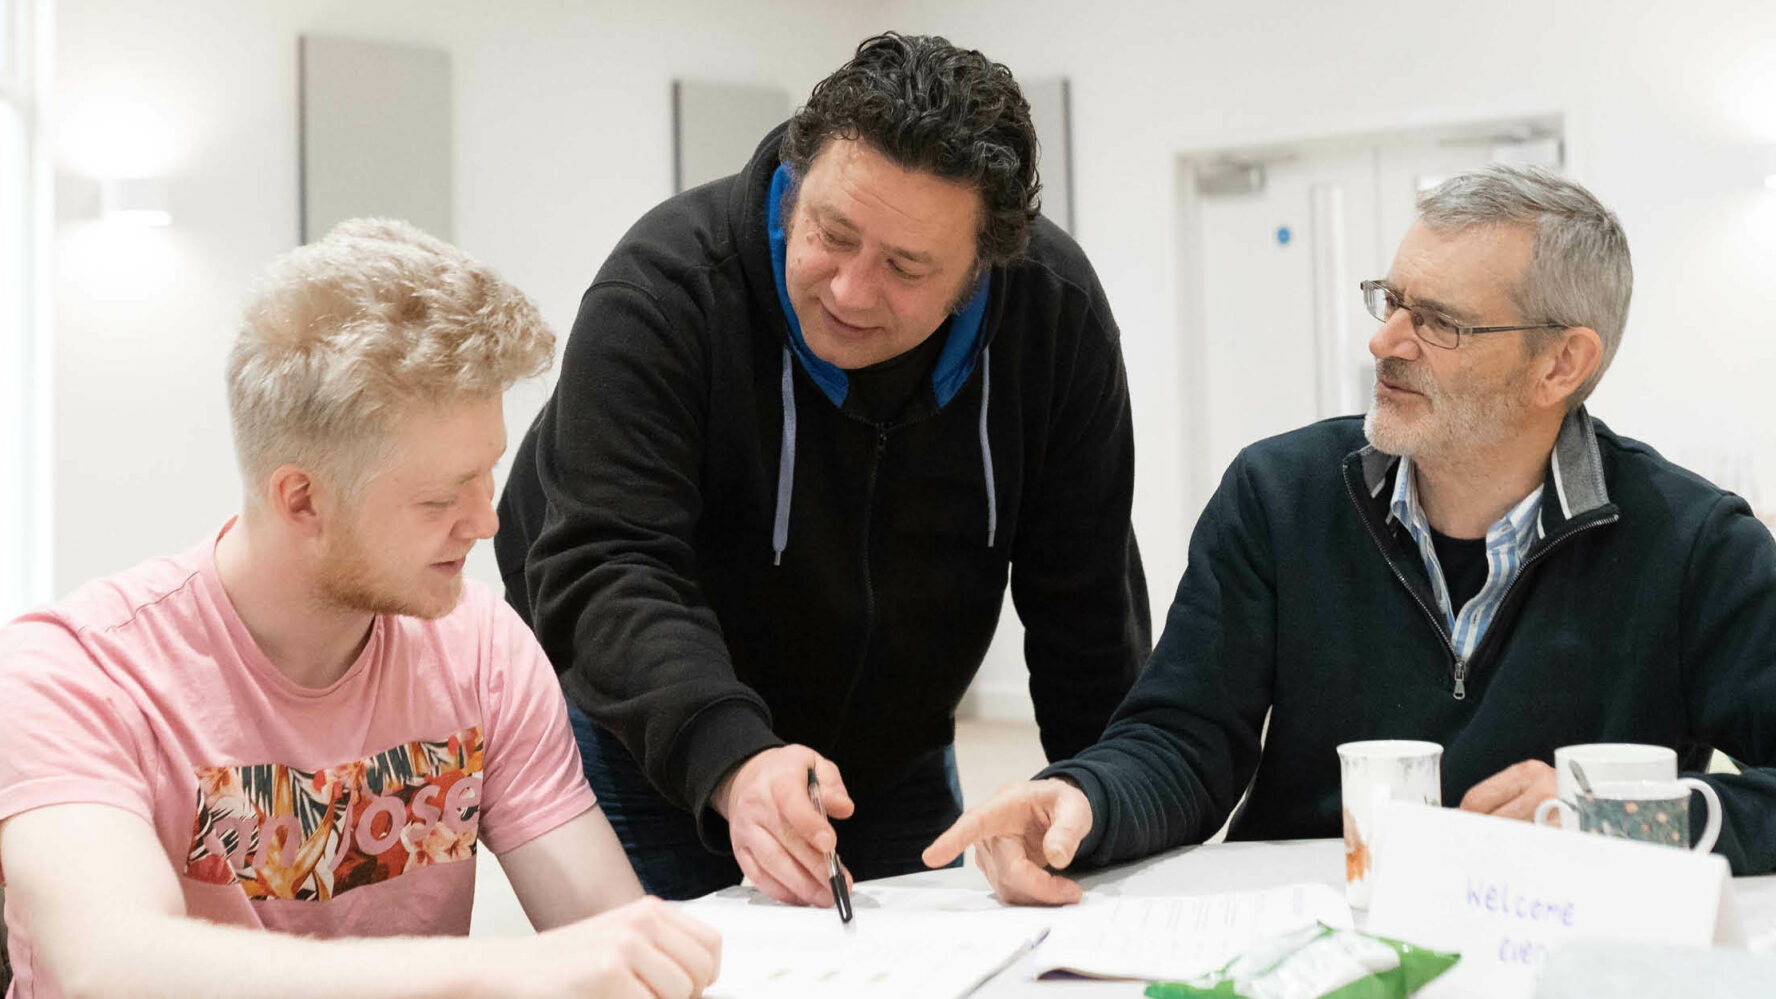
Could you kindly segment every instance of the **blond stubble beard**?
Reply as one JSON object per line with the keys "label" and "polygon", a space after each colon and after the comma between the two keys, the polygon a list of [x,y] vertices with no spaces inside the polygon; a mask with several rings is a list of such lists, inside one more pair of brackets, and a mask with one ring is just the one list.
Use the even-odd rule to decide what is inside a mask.
{"label": "blond stubble beard", "polygon": [[442,605],[422,603],[404,594],[396,593],[388,582],[379,578],[372,565],[361,553],[365,550],[354,528],[348,527],[341,530],[324,548],[317,572],[317,596],[326,605],[358,613],[398,615],[427,619],[441,618],[451,612],[460,600],[462,587],[460,575],[453,579],[449,601]]}

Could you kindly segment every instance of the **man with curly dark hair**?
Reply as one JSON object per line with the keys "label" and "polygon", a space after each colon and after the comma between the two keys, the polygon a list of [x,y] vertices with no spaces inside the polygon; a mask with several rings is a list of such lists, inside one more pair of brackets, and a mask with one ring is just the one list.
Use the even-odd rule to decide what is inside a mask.
{"label": "man with curly dark hair", "polygon": [[503,500],[496,547],[509,599],[530,622],[562,677],[589,780],[649,892],[690,898],[748,878],[779,900],[830,906],[826,857],[835,847],[859,879],[920,869],[919,851],[960,812],[952,741],[956,706],[985,656],[1008,584],[1026,630],[1025,654],[1045,752],[1058,760],[1094,741],[1149,651],[1148,597],[1132,529],[1133,433],[1118,331],[1092,268],[1068,235],[1038,216],[1037,141],[1026,102],[1007,68],[939,37],[874,36],[761,145],[741,173],[676,196],[647,214],[619,244],[582,300],[557,388],[519,448]]}

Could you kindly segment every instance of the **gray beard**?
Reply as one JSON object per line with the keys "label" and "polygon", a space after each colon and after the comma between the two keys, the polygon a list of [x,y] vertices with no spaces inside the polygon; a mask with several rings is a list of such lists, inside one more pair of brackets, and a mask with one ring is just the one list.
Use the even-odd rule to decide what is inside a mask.
{"label": "gray beard", "polygon": [[1389,454],[1413,457],[1453,455],[1488,448],[1510,438],[1527,401],[1528,387],[1520,384],[1528,362],[1511,372],[1501,385],[1453,392],[1441,389],[1420,376],[1406,361],[1393,357],[1377,360],[1376,375],[1425,394],[1431,412],[1414,424],[1404,424],[1393,414],[1384,412],[1385,404],[1374,400],[1364,418],[1364,435],[1375,448]]}

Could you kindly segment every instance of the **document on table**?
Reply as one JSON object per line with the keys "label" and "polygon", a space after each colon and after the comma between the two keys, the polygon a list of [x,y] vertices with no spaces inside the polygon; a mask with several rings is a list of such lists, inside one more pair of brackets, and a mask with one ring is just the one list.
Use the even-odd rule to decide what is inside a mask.
{"label": "document on table", "polygon": [[1028,963],[1034,975],[1061,970],[1090,977],[1138,979],[1148,981],[1186,979],[1220,967],[1261,940],[1320,922],[1339,929],[1352,927],[1352,914],[1341,892],[1323,884],[1301,884],[1272,889],[1190,897],[1095,897],[1090,895],[1077,907],[1053,911],[1051,931]]}
{"label": "document on table", "polygon": [[1080,905],[1058,909],[1005,906],[985,891],[858,886],[852,893],[857,918],[843,925],[833,910],[784,906],[748,889],[729,889],[682,905],[684,911],[723,933],[722,971],[707,995],[711,999],[796,999],[843,996],[849,999],[952,999],[964,996],[1027,954],[1018,971],[1033,976],[1058,970],[1100,979],[1177,980],[1214,970],[1262,939],[1320,922],[1342,929],[1353,923],[1342,893],[1323,884],[1302,884],[1280,888],[1189,897],[1088,896]]}
{"label": "document on table", "polygon": [[856,919],[842,925],[834,910],[784,906],[750,893],[724,892],[683,904],[683,911],[719,930],[723,937],[721,974],[705,995],[711,999],[794,999],[843,996],[849,999],[955,999],[966,995],[1028,951],[1042,936],[1053,914],[1050,910],[1001,908],[967,911],[942,905],[903,909],[883,907],[906,899],[876,899],[866,887],[853,891]]}

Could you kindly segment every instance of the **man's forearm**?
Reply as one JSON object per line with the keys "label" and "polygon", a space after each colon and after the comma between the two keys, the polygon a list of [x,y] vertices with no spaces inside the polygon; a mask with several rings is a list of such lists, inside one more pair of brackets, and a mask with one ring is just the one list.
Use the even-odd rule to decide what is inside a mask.
{"label": "man's forearm", "polygon": [[495,969],[523,966],[500,952],[522,946],[522,940],[481,940],[457,938],[318,939],[217,924],[182,916],[144,914],[115,919],[68,934],[60,946],[40,937],[43,962],[69,999],[475,999],[522,994],[491,979]]}

